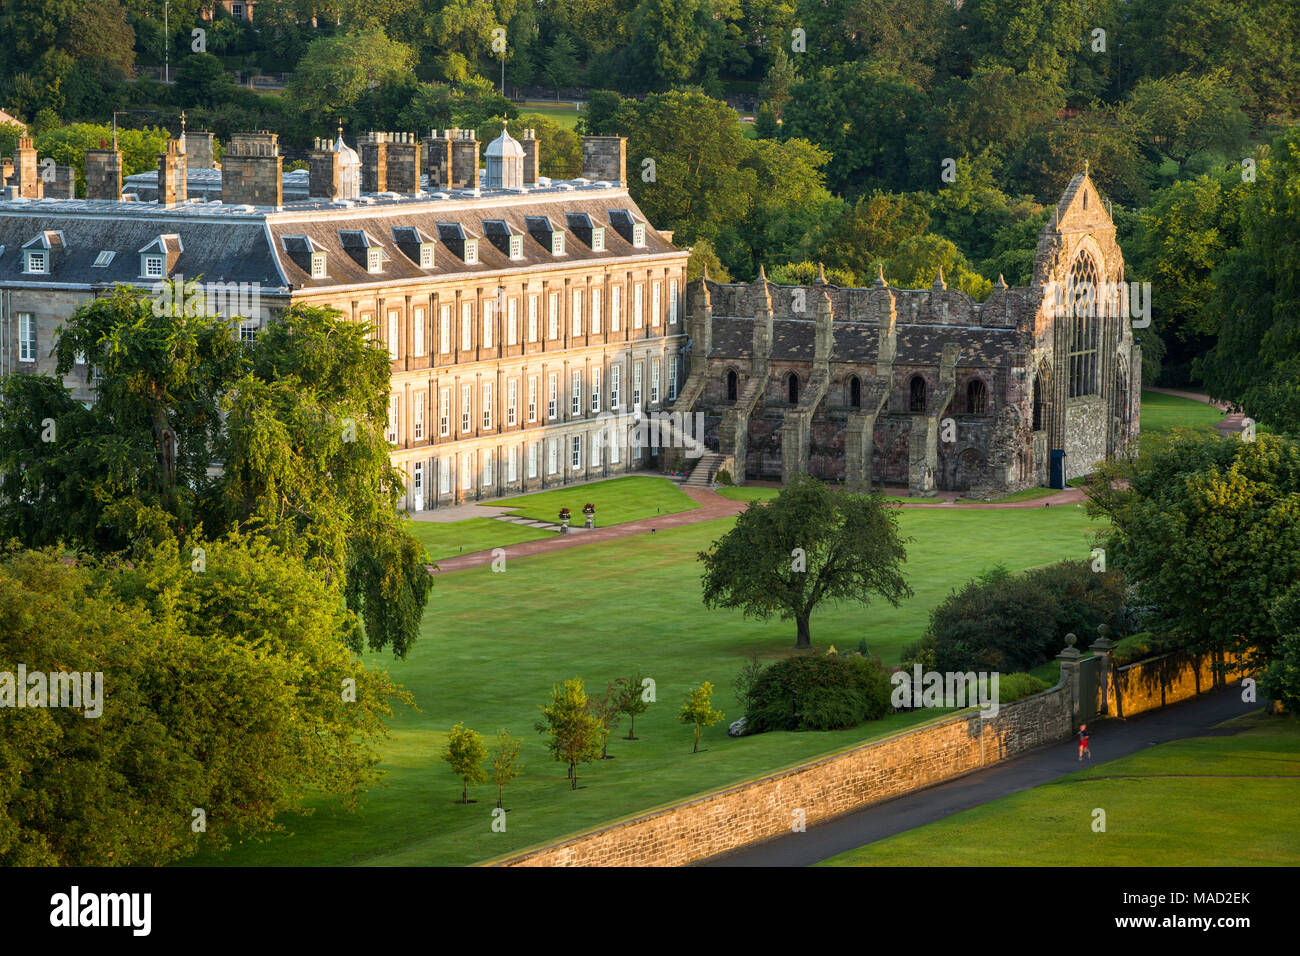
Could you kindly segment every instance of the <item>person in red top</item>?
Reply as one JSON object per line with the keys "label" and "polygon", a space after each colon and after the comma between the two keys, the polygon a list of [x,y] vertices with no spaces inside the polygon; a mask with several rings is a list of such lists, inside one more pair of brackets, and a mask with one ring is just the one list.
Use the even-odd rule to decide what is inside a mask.
{"label": "person in red top", "polygon": [[1081,724],[1078,734],[1078,745],[1079,749],[1078,760],[1082,761],[1086,755],[1089,760],[1091,759],[1091,753],[1089,747],[1089,734],[1086,724]]}

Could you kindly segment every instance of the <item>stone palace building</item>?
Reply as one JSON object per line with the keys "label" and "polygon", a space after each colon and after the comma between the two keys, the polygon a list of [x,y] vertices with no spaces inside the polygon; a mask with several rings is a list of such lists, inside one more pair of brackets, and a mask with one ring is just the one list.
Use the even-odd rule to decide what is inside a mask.
{"label": "stone palace building", "polygon": [[[159,157],[158,172],[123,179],[121,153],[109,145],[85,154],[86,199],[74,198],[72,169],[41,164],[29,138],[20,141],[0,204],[0,372],[52,372],[56,329],[81,303],[122,283],[150,289],[165,279],[201,280],[213,310],[242,321],[241,336],[251,337],[291,304],[331,306],[370,328],[391,356],[391,391],[387,426],[394,463],[407,477],[407,508],[418,510],[645,468],[652,455],[624,416],[669,406],[684,378],[686,252],[647,222],[627,191],[625,141],[616,137],[585,137],[582,178],[559,183],[539,175],[538,140],[526,129],[518,141],[507,132],[487,146],[483,170],[473,131],[452,129],[419,138],[407,133],[370,133],[353,149],[341,136],[316,141],[307,170],[285,173],[275,133],[235,134],[215,170],[211,134],[184,133]],[[93,370],[79,366],[65,381],[80,399],[93,400]]]}
{"label": "stone palace building", "polygon": [[693,281],[688,292],[690,371],[674,411],[704,415],[705,443],[719,452],[711,464],[733,466],[736,479],[783,479],[800,470],[831,481],[905,485],[914,496],[949,490],[989,497],[1039,485],[1058,487],[1133,446],[1139,427],[1141,355],[1133,340],[1126,301],[1103,293],[1121,288],[1125,266],[1108,209],[1086,172],[1073,178],[1040,236],[1031,286],[1009,289],[1001,279],[983,304],[961,291],[947,289],[940,273],[930,290],[893,289],[880,276],[872,288],[837,288],[820,280],[806,287],[775,286],[763,276],[751,284]]}

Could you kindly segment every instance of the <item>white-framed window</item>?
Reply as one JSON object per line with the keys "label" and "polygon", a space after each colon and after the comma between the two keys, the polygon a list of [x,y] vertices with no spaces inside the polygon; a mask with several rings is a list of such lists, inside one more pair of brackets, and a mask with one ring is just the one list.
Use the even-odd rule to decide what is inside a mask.
{"label": "white-framed window", "polygon": [[622,441],[621,431],[611,427],[611,441],[609,442],[610,454],[610,463],[616,465],[620,463],[620,448]]}
{"label": "white-framed window", "polygon": [[462,303],[461,340],[461,351],[472,351],[473,312],[473,303],[469,302]]}
{"label": "white-framed window", "polygon": [[678,289],[678,283],[675,279],[669,281],[669,301],[668,306],[669,312],[668,325],[676,325],[678,321],[678,298],[679,294]]}
{"label": "white-framed window", "polygon": [[508,380],[507,385],[508,394],[507,409],[507,427],[513,427],[517,424],[518,418],[518,380],[513,378]]}
{"label": "white-framed window", "polygon": [[512,235],[509,240],[509,255],[510,259],[515,260],[523,258],[523,237],[520,235]]}
{"label": "white-framed window", "polygon": [[420,267],[426,269],[433,268],[434,249],[432,243],[422,243],[420,247]]}
{"label": "white-framed window", "polygon": [[538,380],[536,376],[530,376],[528,379],[528,422],[532,423],[537,421],[538,389]]}
{"label": "white-framed window", "polygon": [[591,369],[591,411],[594,413],[600,413],[601,397],[601,369],[598,365]]}
{"label": "white-framed window", "polygon": [[241,344],[250,345],[255,344],[259,327],[259,321],[255,319],[241,321],[239,329],[239,339]]}
{"label": "white-framed window", "polygon": [[423,391],[415,393],[413,397],[413,438],[418,441],[424,438],[425,395]]}
{"label": "white-framed window", "polygon": [[600,334],[602,327],[602,291],[598,288],[592,289],[591,304],[590,331],[593,334]]}
{"label": "white-framed window", "polygon": [[548,376],[548,419],[553,420],[557,417],[558,411],[558,378],[557,374],[553,373]]}
{"label": "white-framed window", "polygon": [[581,470],[582,466],[582,435],[573,435],[571,441],[571,466],[574,471]]}
{"label": "white-framed window", "polygon": [[[144,256],[144,268],[143,273],[145,277],[158,278],[164,276],[164,256]],[[44,253],[31,252],[29,260],[29,271],[46,272]],[[33,257],[40,255],[42,264],[39,269],[31,268]]]}
{"label": "white-framed window", "polygon": [[400,313],[397,309],[388,311],[388,347],[390,359],[395,360],[399,358]]}
{"label": "white-framed window", "polygon": [[472,386],[467,384],[462,387],[462,405],[461,428],[462,433],[468,433],[471,429],[472,401]]}
{"label": "white-framed window", "polygon": [[660,368],[661,364],[659,358],[652,359],[651,370],[651,385],[650,404],[655,405],[659,404],[660,390]]}
{"label": "white-framed window", "polygon": [[659,327],[661,320],[661,308],[662,302],[661,298],[662,284],[660,281],[654,281],[651,286],[651,327]]}
{"label": "white-framed window", "polygon": [[37,338],[35,318],[32,313],[18,313],[19,339],[19,360],[23,362],[37,362]]}
{"label": "white-framed window", "polygon": [[482,347],[486,349],[492,348],[493,342],[494,309],[493,301],[484,301],[482,306],[483,326],[482,343]]}
{"label": "white-framed window", "polygon": [[633,329],[642,329],[644,322],[643,318],[644,306],[644,283],[636,283],[634,286],[633,319]]}
{"label": "white-framed window", "polygon": [[464,245],[464,260],[466,264],[478,264],[478,247],[476,239],[466,239]]}
{"label": "white-framed window", "polygon": [[454,466],[452,458],[448,458],[440,462],[439,475],[440,494],[449,495],[451,491],[451,483]]}
{"label": "white-framed window", "polygon": [[493,453],[490,449],[483,453],[482,472],[482,485],[489,488],[493,483]]}
{"label": "white-framed window", "polygon": [[605,251],[605,235],[603,227],[595,227],[592,231],[592,248],[593,252],[601,252]]}
{"label": "white-framed window", "polygon": [[412,345],[413,353],[416,357],[425,355],[425,307],[416,307],[413,309],[412,332],[413,340]]}
{"label": "white-framed window", "polygon": [[633,383],[632,406],[633,410],[641,408],[642,392],[642,362],[635,362],[633,365]]}
{"label": "white-framed window", "polygon": [[581,289],[573,289],[572,313],[571,317],[572,325],[572,336],[580,336],[582,333],[582,304],[583,294]]}
{"label": "white-framed window", "polygon": [[634,247],[640,248],[645,246],[645,224],[641,223],[636,223],[633,227],[633,243]]}
{"label": "white-framed window", "polygon": [[484,429],[489,429],[493,427],[492,409],[493,391],[493,385],[489,381],[482,384],[482,421]]}
{"label": "white-framed window", "polygon": [[669,401],[675,400],[677,396],[677,381],[678,359],[676,355],[669,359],[668,368],[668,397]]}
{"label": "white-framed window", "polygon": [[620,331],[621,325],[621,287],[618,285],[611,286],[610,319],[611,331],[616,332]]}
{"label": "white-framed window", "polygon": [[527,468],[527,478],[536,478],[538,474],[538,443],[532,443],[528,445]]}
{"label": "white-framed window", "polygon": [[552,234],[552,255],[557,256],[565,255],[565,234],[557,231]]}
{"label": "white-framed window", "polygon": [[506,481],[513,484],[517,479],[517,449],[512,445],[508,450],[506,461]]}
{"label": "white-framed window", "polygon": [[581,415],[582,411],[582,373],[580,369],[574,369],[571,374],[571,416],[576,417]]}
{"label": "white-framed window", "polygon": [[368,251],[368,271],[371,273],[378,273],[382,272],[383,260],[383,253],[381,249],[372,247]]}
{"label": "white-framed window", "polygon": [[391,444],[396,444],[399,439],[399,400],[397,395],[390,395],[388,406],[386,437]]}
{"label": "white-framed window", "polygon": [[461,458],[462,462],[461,488],[466,491],[471,490],[473,486],[473,467],[472,454],[467,452],[462,454]]}
{"label": "white-framed window", "polygon": [[559,293],[551,292],[548,299],[548,315],[547,338],[554,339],[559,337]]}
{"label": "white-framed window", "polygon": [[527,341],[533,343],[537,341],[538,329],[538,295],[531,295],[528,297],[527,332]]}
{"label": "white-framed window", "polygon": [[510,297],[507,301],[507,346],[513,346],[518,344],[518,297]]}
{"label": "white-framed window", "polygon": [[424,467],[422,462],[415,462],[413,466],[412,491],[412,498],[413,510],[419,511],[424,509]]}
{"label": "white-framed window", "polygon": [[590,466],[597,469],[601,463],[601,449],[600,432],[593,433],[589,442],[590,452]]}
{"label": "white-framed window", "polygon": [[447,305],[443,305],[440,309],[439,350],[443,354],[451,352],[451,307]]}
{"label": "white-framed window", "polygon": [[610,379],[610,407],[612,411],[618,411],[620,404],[621,370],[621,364],[613,363],[610,369],[611,374]]}
{"label": "white-framed window", "polygon": [[313,253],[311,256],[311,278],[316,279],[327,278],[326,254],[322,252],[320,253]]}
{"label": "white-framed window", "polygon": [[555,474],[558,469],[558,439],[552,438],[547,441],[547,474]]}
{"label": "white-framed window", "polygon": [[449,415],[450,389],[444,388],[440,390],[439,411],[439,436],[446,437],[450,435],[449,424]]}

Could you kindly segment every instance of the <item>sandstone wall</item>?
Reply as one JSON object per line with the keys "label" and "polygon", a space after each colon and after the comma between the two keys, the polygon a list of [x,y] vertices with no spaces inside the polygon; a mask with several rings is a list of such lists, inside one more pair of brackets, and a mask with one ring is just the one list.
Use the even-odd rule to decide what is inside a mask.
{"label": "sandstone wall", "polygon": [[1130,717],[1189,698],[1240,679],[1250,673],[1242,665],[1239,656],[1230,656],[1224,661],[1227,669],[1224,675],[1216,676],[1212,659],[1208,656],[1194,662],[1179,654],[1168,654],[1115,669],[1112,683],[1113,715],[1121,718]]}

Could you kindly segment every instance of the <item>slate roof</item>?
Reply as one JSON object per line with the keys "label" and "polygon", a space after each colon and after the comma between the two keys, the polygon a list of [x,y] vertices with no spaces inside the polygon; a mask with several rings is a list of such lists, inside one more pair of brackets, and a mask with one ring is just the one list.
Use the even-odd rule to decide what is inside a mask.
{"label": "slate roof", "polygon": [[[625,188],[560,185],[519,194],[504,190],[475,197],[458,190],[447,199],[363,197],[362,201],[342,204],[319,200],[288,204],[278,210],[192,201],[169,208],[153,203],[47,199],[0,201],[0,250],[0,285],[108,287],[117,282],[141,285],[139,250],[166,234],[179,237],[179,254],[171,271],[190,278],[261,283],[263,295],[293,288],[315,289],[474,274],[571,266],[584,261],[683,253],[653,229],[647,227],[644,247],[636,248],[615,229],[606,229],[605,251],[597,252],[570,236],[563,256],[555,256],[526,229],[525,216],[544,216],[556,230],[565,231],[569,213],[588,216],[593,224],[611,226],[618,219],[644,221]],[[523,258],[515,260],[491,242],[479,242],[479,262],[469,266],[440,240],[448,223],[468,237],[483,236],[487,219],[502,221],[513,234],[524,236]],[[18,250],[36,236],[59,230],[65,235],[65,250],[50,275],[25,275]],[[386,252],[383,272],[371,273],[342,246],[342,232],[361,233]],[[400,251],[398,236],[410,235],[409,228],[439,239],[434,269],[424,269]],[[283,245],[287,238],[293,246],[327,253],[327,278],[311,279],[305,255],[296,260]],[[106,268],[92,265],[102,250],[118,253]]]}

